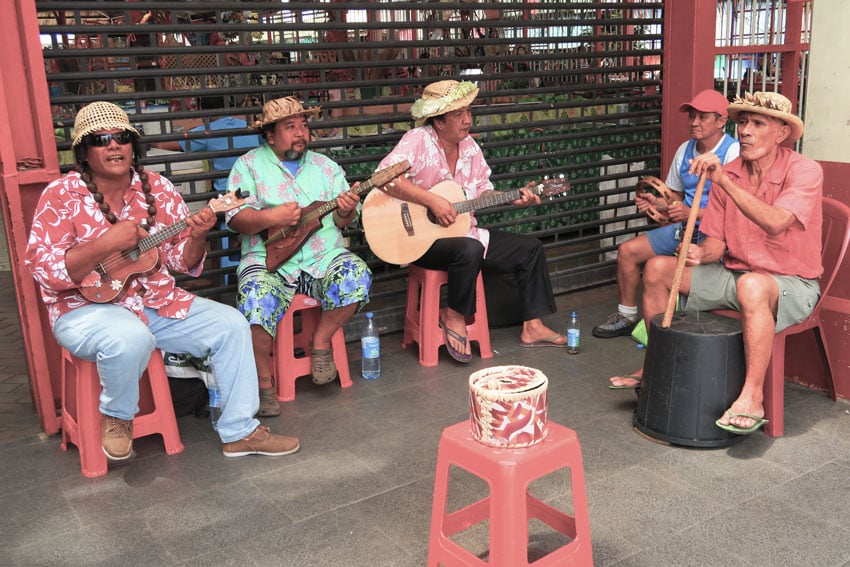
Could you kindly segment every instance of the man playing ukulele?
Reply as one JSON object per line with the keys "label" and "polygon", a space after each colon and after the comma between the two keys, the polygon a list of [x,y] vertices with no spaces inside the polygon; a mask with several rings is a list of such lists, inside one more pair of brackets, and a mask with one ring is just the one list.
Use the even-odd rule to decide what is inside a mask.
{"label": "man playing ukulele", "polygon": [[[228,227],[241,233],[241,260],[237,271],[239,282],[237,307],[250,322],[261,393],[261,416],[278,415],[280,411],[272,381],[270,355],[277,326],[297,293],[311,296],[321,302],[322,314],[311,342],[311,367],[313,380],[317,385],[331,382],[337,375],[331,344],[333,334],[367,303],[371,280],[371,272],[364,261],[344,247],[341,229],[346,227],[356,218],[359,196],[350,190],[342,167],[323,155],[308,150],[310,132],[307,119],[319,113],[319,107],[306,109],[292,96],[266,102],[260,119],[252,125],[261,132],[266,143],[238,158],[227,182],[230,190],[238,188],[248,194],[245,205],[227,213]],[[279,241],[271,242],[274,237],[287,229],[297,229],[305,208],[318,202],[335,202],[337,206],[333,213],[322,218],[316,229],[282,264],[269,266],[267,261]]]}
{"label": "man playing ukulele", "polygon": [[[221,393],[222,413],[216,425],[225,456],[236,457],[250,454],[285,455],[299,450],[298,439],[272,434],[254,418],[259,402],[249,327],[236,309],[197,296],[176,286],[171,271],[199,275],[206,255],[205,236],[217,220],[212,210],[205,208],[191,217],[185,202],[169,180],[140,166],[143,155],[139,132],[131,125],[125,112],[109,102],[93,102],[79,111],[74,124],[73,143],[75,170],[46,186],[35,211],[25,260],[40,287],[57,342],[75,356],[96,363],[103,388],[100,399],[103,450],[110,460],[119,461],[132,457],[133,419],[138,410],[139,393],[138,384],[154,348],[210,359]],[[156,260],[150,270],[122,280],[109,274],[126,271],[124,264],[131,264],[141,241],[175,226],[181,229],[152,249]],[[91,291],[100,288],[110,297],[104,302],[89,299]]]}

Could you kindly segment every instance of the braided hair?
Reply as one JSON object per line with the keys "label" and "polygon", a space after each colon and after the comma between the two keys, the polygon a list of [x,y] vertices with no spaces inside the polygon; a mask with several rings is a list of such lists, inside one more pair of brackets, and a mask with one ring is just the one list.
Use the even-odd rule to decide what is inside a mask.
{"label": "braided hair", "polygon": [[[81,179],[86,185],[103,214],[110,223],[115,224],[118,220],[116,214],[110,210],[109,204],[105,202],[104,196],[99,191],[91,176],[87,156],[90,145],[89,137],[85,136],[74,148],[75,169],[80,175]],[[152,189],[149,182],[148,175],[141,162],[144,152],[139,136],[132,134],[133,159],[132,166],[139,175],[142,185],[148,212],[147,227],[154,227],[157,210],[155,204],[155,198],[151,193]]]}

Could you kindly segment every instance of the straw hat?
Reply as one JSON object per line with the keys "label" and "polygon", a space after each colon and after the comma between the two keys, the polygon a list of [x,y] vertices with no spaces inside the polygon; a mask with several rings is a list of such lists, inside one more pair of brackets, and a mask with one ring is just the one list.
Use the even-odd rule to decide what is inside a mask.
{"label": "straw hat", "polygon": [[804,131],[804,124],[799,117],[791,113],[792,105],[789,99],[778,93],[770,92],[745,93],[744,98],[737,97],[728,108],[729,117],[735,122],[741,112],[745,112],[761,114],[779,119],[786,123],[792,130],[787,142],[794,142],[802,136]]}
{"label": "straw hat", "polygon": [[300,101],[294,97],[284,97],[268,101],[263,107],[262,113],[261,117],[252,124],[252,128],[256,130],[261,130],[267,125],[276,123],[287,118],[299,116],[305,116],[310,117],[315,116],[320,113],[321,107],[312,107],[306,110]]}
{"label": "straw hat", "polygon": [[442,80],[426,86],[421,97],[411,106],[411,115],[417,121],[421,122],[428,118],[445,114],[449,112],[469,106],[477,96],[479,89],[474,83],[468,81]]}
{"label": "straw hat", "polygon": [[77,113],[72,133],[73,139],[72,147],[78,146],[85,136],[103,130],[120,129],[134,133],[137,137],[141,135],[130,123],[127,113],[113,103],[99,101],[91,103],[84,107]]}

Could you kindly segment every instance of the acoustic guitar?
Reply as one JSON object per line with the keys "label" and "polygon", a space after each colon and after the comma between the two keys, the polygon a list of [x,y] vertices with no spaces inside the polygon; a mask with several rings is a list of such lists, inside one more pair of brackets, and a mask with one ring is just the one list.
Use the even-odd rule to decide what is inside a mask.
{"label": "acoustic guitar", "polygon": [[[335,201],[315,202],[303,208],[299,221],[293,226],[265,231],[261,235],[265,239],[266,251],[266,268],[271,272],[276,270],[288,260],[321,225],[321,218],[337,209],[338,205]],[[411,165],[405,160],[375,172],[370,178],[351,190],[356,195],[367,192],[373,188],[385,185],[408,170]]]}
{"label": "acoustic guitar", "polygon": [[[109,303],[120,297],[125,293],[127,285],[136,276],[151,273],[160,266],[159,244],[188,228],[187,220],[183,219],[141,239],[134,248],[121,252],[113,253],[97,265],[92,273],[83,280],[79,287],[81,294],[90,301],[96,303]],[[221,213],[242,205],[245,201],[238,190],[218,196],[207,204],[214,212]]]}
{"label": "acoustic guitar", "polygon": [[[521,195],[520,189],[503,192],[494,192],[472,200],[466,200],[462,187],[453,181],[443,181],[429,189],[450,201],[458,214],[454,223],[446,227],[441,226],[427,207],[392,197],[383,192],[373,192],[366,197],[361,214],[362,223],[367,241],[373,253],[385,262],[398,265],[411,263],[421,257],[438,238],[466,236],[471,223],[470,212],[478,209],[495,206],[519,199]],[[563,176],[546,180],[531,189],[538,195],[551,198],[568,192],[571,184]]]}

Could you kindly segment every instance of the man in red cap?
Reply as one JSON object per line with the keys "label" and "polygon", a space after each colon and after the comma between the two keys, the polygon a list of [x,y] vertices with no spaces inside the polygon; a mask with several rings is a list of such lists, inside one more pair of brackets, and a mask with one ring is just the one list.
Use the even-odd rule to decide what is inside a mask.
{"label": "man in red cap", "polygon": [[[700,92],[692,100],[681,105],[679,111],[688,113],[688,122],[691,138],[680,145],[675,155],[666,180],[671,200],[645,192],[637,193],[635,201],[639,210],[653,217],[656,211],[669,218],[669,223],[639,235],[621,244],[618,249],[617,278],[620,302],[617,311],[603,323],[593,328],[592,333],[599,338],[610,338],[630,334],[638,321],[637,295],[642,265],[653,256],[674,254],[680,243],[681,236],[692,206],[699,176],[689,173],[690,163],[695,157],[707,153],[714,153],[725,164],[735,159],[739,153],[739,143],[725,132],[728,102],[724,96],[716,91],[709,89]],[[612,388],[635,387],[639,382],[639,375],[612,378]],[[699,207],[703,209],[707,205],[710,183],[706,182]],[[693,241],[698,244],[704,236],[696,229]]]}

